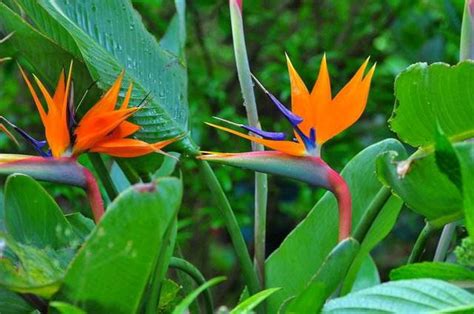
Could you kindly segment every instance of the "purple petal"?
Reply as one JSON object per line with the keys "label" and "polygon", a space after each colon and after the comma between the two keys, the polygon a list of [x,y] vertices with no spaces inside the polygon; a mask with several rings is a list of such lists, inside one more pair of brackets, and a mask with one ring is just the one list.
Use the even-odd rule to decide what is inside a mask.
{"label": "purple petal", "polygon": [[2,120],[12,127],[16,132],[20,134],[20,135],[27,143],[31,145],[34,149],[38,153],[43,157],[48,157],[51,155],[45,152],[41,149],[48,143],[45,141],[41,141],[37,140],[30,135],[25,131],[14,124],[10,122],[10,121],[3,117],[1,117],[1,121]]}
{"label": "purple petal", "polygon": [[284,140],[286,136],[283,132],[272,132],[261,130],[257,128],[251,126],[241,125],[241,127],[249,131],[262,137],[263,138],[273,140]]}
{"label": "purple petal", "polygon": [[257,84],[266,94],[270,99],[277,107],[280,111],[287,119],[292,125],[292,126],[296,126],[302,122],[303,118],[295,114],[288,109],[273,95],[257,80],[255,76],[251,75]]}

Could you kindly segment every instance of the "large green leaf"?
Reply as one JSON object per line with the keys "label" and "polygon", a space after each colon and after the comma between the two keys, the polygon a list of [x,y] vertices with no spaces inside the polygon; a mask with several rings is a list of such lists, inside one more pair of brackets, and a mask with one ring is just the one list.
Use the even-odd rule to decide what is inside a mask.
{"label": "large green leaf", "polygon": [[[307,216],[290,234],[281,245],[268,259],[266,263],[266,288],[275,287],[283,288],[268,298],[268,309],[270,313],[276,312],[282,303],[289,298],[301,292],[322,264],[326,257],[337,243],[338,218],[337,205],[333,195],[328,192],[316,205]],[[390,139],[373,145],[361,152],[348,163],[342,173],[350,188],[353,199],[353,227],[357,226],[363,214],[382,187],[375,174],[375,159],[378,154],[391,150],[402,151],[402,146],[398,141]],[[384,235],[375,234],[381,227],[380,224],[387,224],[387,220],[379,217],[397,215],[401,205],[399,201],[390,198],[372,227],[367,238],[382,239]],[[388,224],[388,228],[392,227]]]}
{"label": "large green leaf", "polygon": [[360,245],[356,240],[350,238],[341,242],[332,250],[315,275],[304,290],[293,299],[290,300],[287,307],[285,308],[284,313],[304,313],[302,312],[318,313],[325,302],[337,288],[349,269],[359,249]]}
{"label": "large green leaf", "polygon": [[474,271],[464,266],[456,264],[439,262],[424,262],[422,263],[417,263],[405,265],[395,269],[390,272],[390,276],[391,280],[411,279],[420,278],[430,278],[451,281],[457,281],[461,282],[468,281],[474,281]]}
{"label": "large green leaf", "polygon": [[73,249],[63,249],[56,251],[49,247],[41,248],[20,243],[8,236],[0,234],[0,242],[4,242],[8,255],[4,258],[0,258],[0,286],[4,286],[10,290],[25,293],[31,293],[48,298],[52,296],[58,289],[66,268],[74,253]]}
{"label": "large green leaf", "polygon": [[[3,54],[4,49],[9,49],[14,51],[15,55],[23,65],[27,67],[32,71],[38,74],[50,86],[55,86],[61,70],[68,67],[72,60],[74,61],[74,74],[75,88],[76,92],[82,93],[93,80],[90,75],[88,70],[85,65],[79,57],[72,54],[46,36],[39,32],[3,3],[0,3],[0,29],[7,33],[14,32],[13,36],[8,40],[0,45],[0,53]],[[90,94],[94,95],[95,91],[93,90]]]}
{"label": "large green leaf", "polygon": [[395,93],[397,100],[397,106],[390,121],[391,128],[397,133],[402,140],[413,146],[427,146],[433,144],[435,140],[437,123],[451,140],[457,141],[474,137],[474,95],[471,91],[474,78],[474,61],[464,61],[454,66],[441,63],[436,63],[429,66],[425,63],[418,63],[411,66],[399,75],[395,82]]}
{"label": "large green leaf", "polygon": [[[395,152],[388,152],[377,159],[377,172],[382,181],[387,185],[391,187],[396,194],[399,195],[412,210],[426,217],[435,226],[441,226],[462,217],[463,213],[463,198],[461,192],[445,174],[439,170],[435,160],[435,155],[432,153],[405,162],[404,157],[399,158]],[[474,169],[474,159],[471,158],[474,144],[467,142],[455,144],[454,147],[457,155],[461,157],[468,166],[464,167],[467,175],[473,175]]]}
{"label": "large green leaf", "polygon": [[373,313],[447,313],[472,313],[474,309],[474,295],[456,286],[438,280],[426,279],[417,279],[413,280],[405,280],[387,283],[353,293],[347,296],[329,301],[324,307],[323,313],[362,313],[366,314]]}
{"label": "large green leaf", "polygon": [[56,249],[67,247],[73,247],[79,245],[79,238],[74,231],[72,227],[66,219],[61,210],[53,199],[38,182],[28,176],[20,174],[15,174],[8,177],[5,188],[5,221],[7,232],[18,242],[40,248],[50,247]]}
{"label": "large green leaf", "polygon": [[80,56],[75,56],[83,59],[87,66],[93,79],[98,80],[98,86],[104,90],[110,87],[121,70],[126,69],[126,81],[134,81],[134,88],[131,103],[136,106],[149,94],[149,104],[135,114],[133,120],[143,128],[136,134],[139,138],[151,142],[184,135],[179,148],[189,151],[196,151],[187,134],[188,111],[187,104],[187,76],[183,50],[184,36],[184,1],[177,1],[178,15],[171,25],[167,33],[180,35],[175,40],[180,43],[176,46],[169,46],[169,39],[161,46],[151,34],[146,30],[140,17],[128,0],[91,0],[70,2],[65,0],[51,1],[40,1],[20,0],[21,4],[40,30],[50,36],[61,46],[76,54],[76,46]]}
{"label": "large green leaf", "polygon": [[64,282],[55,299],[67,302],[88,312],[107,313],[133,313],[138,310],[140,302],[161,250],[166,244],[163,240],[164,235],[170,224],[175,221],[182,194],[181,182],[175,178],[162,178],[151,184],[144,184],[132,186],[120,194],[108,208],[100,223],[90,236],[72,262],[64,278]]}
{"label": "large green leaf", "polygon": [[380,284],[380,276],[378,271],[377,266],[374,261],[369,254],[363,261],[360,267],[352,286],[351,292],[357,291],[371,287]]}
{"label": "large green leaf", "polygon": [[29,304],[21,297],[15,293],[4,288],[0,288],[0,308],[2,314],[25,314],[32,313],[33,307]]}

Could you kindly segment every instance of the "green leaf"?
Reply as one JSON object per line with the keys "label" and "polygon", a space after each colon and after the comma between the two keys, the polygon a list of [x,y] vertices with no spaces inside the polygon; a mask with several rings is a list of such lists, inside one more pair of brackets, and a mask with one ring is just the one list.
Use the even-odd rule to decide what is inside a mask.
{"label": "green leaf", "polygon": [[[320,267],[327,256],[337,243],[338,218],[337,204],[332,194],[326,193],[306,217],[290,234],[276,251],[266,261],[266,287],[280,287],[283,288],[268,298],[268,313],[275,313],[284,301],[302,291]],[[402,151],[402,146],[398,141],[389,139],[370,146],[361,152],[350,161],[342,172],[342,176],[346,179],[353,196],[353,227],[356,227],[367,208],[382,187],[375,174],[375,166],[373,162],[378,154],[391,150]],[[383,208],[379,216],[396,216],[400,209],[401,203],[391,198]],[[381,240],[384,235],[378,235],[374,233],[381,228],[379,223],[387,223],[386,219],[377,218],[376,222],[369,232],[374,232],[373,238]],[[392,228],[389,224],[386,228]]]}
{"label": "green leaf", "polygon": [[271,288],[259,292],[249,297],[240,303],[233,309],[230,312],[230,314],[240,314],[251,313],[252,308],[253,309],[266,299],[275,292],[279,290],[281,288]]}
{"label": "green leaf", "polygon": [[222,282],[227,278],[224,277],[217,277],[208,281],[200,286],[196,289],[179,303],[173,311],[172,314],[184,314],[190,305],[199,295],[202,292],[210,287]]}
{"label": "green leaf", "polygon": [[[404,280],[387,283],[367,289],[352,293],[344,297],[335,299],[330,301],[324,306],[323,313],[411,313],[426,313],[424,312],[436,313],[452,311],[457,313],[470,313],[474,310],[474,295],[458,287],[439,280],[427,279],[416,279],[412,280]],[[462,312],[455,311],[463,309]]]}
{"label": "green leaf", "polygon": [[360,246],[356,240],[349,238],[339,243],[329,254],[314,277],[311,280],[306,288],[299,294],[295,298],[291,300],[285,310],[285,313],[303,313],[305,312],[318,313],[321,309],[326,300],[337,288],[342,280],[343,280],[359,250]]}
{"label": "green leaf", "polygon": [[463,199],[462,203],[464,210],[466,225],[471,240],[474,240],[474,145],[471,141],[471,144],[464,154],[457,154],[460,160],[461,166],[462,179],[463,189],[462,187],[463,195]]}
{"label": "green leaf", "polygon": [[448,178],[458,189],[462,193],[463,188],[462,185],[461,168],[459,160],[455,151],[452,144],[446,136],[440,127],[438,125],[435,141],[435,160],[438,167],[441,172],[445,174]]}
{"label": "green leaf", "polygon": [[59,313],[64,314],[86,314],[86,312],[77,307],[74,306],[65,302],[53,301],[54,302],[50,302],[49,305],[50,307],[56,309]]}
{"label": "green leaf", "polygon": [[468,268],[457,264],[438,262],[424,262],[422,263],[418,263],[405,265],[395,269],[390,272],[390,279],[393,280],[412,279],[421,278],[431,278],[449,281],[464,281],[468,280],[470,281],[474,280],[474,272]]}
{"label": "green leaf", "polygon": [[409,67],[396,78],[395,85],[395,94],[397,101],[397,105],[389,122],[393,131],[405,142],[413,146],[428,146],[434,144],[436,135],[435,131],[438,123],[451,141],[460,141],[474,136],[474,96],[471,92],[471,83],[474,79],[474,61],[464,61],[454,66],[441,63],[436,63],[429,66],[425,63],[418,63]]}
{"label": "green leaf", "polygon": [[0,287],[0,308],[2,314],[25,314],[30,313],[35,309],[31,305],[27,303],[24,299],[17,294],[4,288]]}
{"label": "green leaf", "polygon": [[[413,211],[426,217],[434,227],[438,227],[463,217],[463,198],[460,191],[446,175],[440,171],[436,163],[434,154],[432,153],[413,159],[405,161],[403,157],[399,158],[395,152],[389,152],[384,154],[377,159],[377,173],[381,180],[395,192]],[[465,142],[453,145],[458,157],[468,164],[463,169],[463,176],[473,176],[474,168],[474,160],[471,156],[473,151],[474,143]]]}
{"label": "green leaf", "polygon": [[61,210],[53,199],[44,189],[40,184],[30,177],[22,174],[15,174],[8,177],[5,187],[5,220],[7,232],[18,242],[40,248],[50,247],[56,249],[79,245],[79,239],[66,219]]}
{"label": "green leaf", "polygon": [[357,291],[371,287],[380,284],[380,276],[376,265],[374,261],[369,254],[363,261],[357,274],[353,284],[351,292]]}
{"label": "green leaf", "polygon": [[182,287],[170,279],[165,279],[162,283],[158,308],[158,313],[170,313],[175,306],[182,300]]}
{"label": "green leaf", "polygon": [[4,204],[4,197],[3,192],[0,191],[0,233],[4,233],[6,231],[5,222]]}
{"label": "green leaf", "polygon": [[57,251],[53,250],[49,247],[39,248],[32,246],[19,243],[10,237],[0,234],[0,242],[5,243],[6,247],[11,253],[5,258],[0,258],[0,286],[3,286],[11,290],[23,293],[32,293],[47,298],[51,297],[58,289],[65,269],[73,256],[74,250],[68,249],[64,249]]}
{"label": "green leaf", "polygon": [[[65,0],[55,1],[29,1],[21,0],[22,5],[41,31],[52,37],[61,47],[70,47],[70,37],[74,40],[80,53],[78,57],[83,59],[87,66],[93,79],[98,80],[98,87],[105,91],[111,86],[122,69],[126,69],[125,82],[133,81],[134,87],[131,104],[137,107],[149,93],[149,104],[145,106],[134,115],[133,120],[143,128],[136,134],[138,138],[150,142],[158,141],[184,135],[178,148],[194,153],[196,148],[187,134],[188,111],[187,104],[187,72],[183,54],[175,55],[167,44],[165,50],[146,29],[140,17],[128,0],[91,0],[71,2]],[[178,1],[178,22],[171,25],[171,29],[178,27],[181,41],[184,37],[184,20],[180,15],[184,14],[184,2]],[[49,15],[36,16],[42,10]]]}
{"label": "green leaf", "polygon": [[165,244],[163,240],[165,232],[171,223],[175,221],[181,198],[182,190],[180,179],[172,178],[162,178],[151,184],[141,184],[130,187],[116,198],[107,209],[106,213],[96,228],[85,243],[69,267],[60,290],[56,296],[56,300],[67,302],[88,312],[109,313],[133,313],[137,311],[140,305],[141,298],[146,288],[161,249]]}
{"label": "green leaf", "polygon": [[[9,48],[15,51],[15,55],[22,64],[32,71],[40,75],[41,79],[50,86],[55,86],[61,70],[68,67],[72,60],[74,60],[74,86],[76,91],[80,96],[93,80],[90,75],[88,70],[82,59],[68,51],[46,36],[35,29],[17,14],[7,7],[4,3],[0,3],[0,28],[6,33],[14,32],[13,36],[6,42],[0,45],[0,52],[4,49]],[[90,94],[98,92],[93,89]]]}
{"label": "green leaf", "polygon": [[86,217],[77,211],[76,213],[68,214],[65,217],[71,226],[72,226],[73,230],[79,238],[83,241],[85,241],[85,240],[95,227],[95,224],[92,219]]}

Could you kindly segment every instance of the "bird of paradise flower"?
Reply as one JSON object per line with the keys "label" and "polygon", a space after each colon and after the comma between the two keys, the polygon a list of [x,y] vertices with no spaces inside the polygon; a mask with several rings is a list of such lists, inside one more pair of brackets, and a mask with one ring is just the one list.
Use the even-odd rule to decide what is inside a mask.
{"label": "bird of paradise flower", "polygon": [[329,140],[346,129],[358,120],[365,109],[375,65],[364,75],[369,59],[365,61],[348,83],[332,98],[330,79],[325,55],[322,59],[317,80],[310,93],[287,56],[287,62],[291,86],[291,94],[292,110],[289,110],[254,77],[254,79],[271,101],[290,123],[294,131],[294,140],[287,140],[285,133],[266,131],[253,127],[222,120],[245,129],[252,134],[247,134],[225,127],[210,123],[206,124],[263,145],[275,151],[235,153],[225,153],[205,152],[198,158],[267,173],[286,176],[317,186],[323,187],[333,192],[338,200],[339,210],[339,240],[345,239],[350,235],[352,210],[350,191],[344,179],[320,158],[321,146]]}
{"label": "bird of paradise flower", "polygon": [[[127,120],[142,107],[129,107],[133,86],[131,82],[129,86],[121,106],[116,108],[121,85],[124,75],[124,71],[120,74],[114,83],[101,99],[88,110],[79,122],[76,122],[72,79],[72,63],[66,80],[64,69],[60,75],[54,94],[50,94],[44,85],[37,77],[33,76],[37,86],[46,104],[45,108],[33,85],[25,72],[20,68],[21,73],[29,89],[45,129],[45,140],[37,140],[2,116],[1,119],[35,149],[41,157],[9,154],[0,154],[0,173],[7,174],[14,172],[21,172],[42,180],[65,183],[82,187],[87,190],[95,220],[99,220],[104,212],[102,199],[96,181],[90,172],[75,161],[79,155],[86,152],[104,153],[116,157],[136,157],[155,152],[164,153],[161,149],[179,139],[174,138],[150,144],[140,140],[128,137],[139,131],[141,127]],[[9,136],[13,137],[5,126],[1,125],[2,130],[6,131]]]}

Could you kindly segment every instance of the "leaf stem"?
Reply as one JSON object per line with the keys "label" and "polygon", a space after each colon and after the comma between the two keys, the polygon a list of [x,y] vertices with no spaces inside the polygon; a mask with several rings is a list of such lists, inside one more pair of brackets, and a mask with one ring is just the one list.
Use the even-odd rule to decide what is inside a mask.
{"label": "leaf stem", "polygon": [[423,252],[425,248],[425,246],[429,238],[435,229],[432,226],[429,222],[426,222],[417,239],[412,250],[407,262],[407,264],[410,264],[415,263],[419,261]]}
{"label": "leaf stem", "polygon": [[224,192],[211,167],[206,161],[198,160],[199,165],[204,178],[217,204],[217,207],[224,220],[227,230],[228,231],[238,259],[242,270],[245,281],[251,295],[255,294],[260,290],[257,276],[253,268],[252,262],[243,237],[240,231],[238,223],[228,200]]}
{"label": "leaf stem", "polygon": [[[172,257],[170,261],[169,267],[177,269],[184,272],[192,278],[199,287],[206,282],[205,278],[202,274],[194,265],[187,261],[181,258]],[[212,295],[209,289],[206,289],[203,296],[206,308],[207,313],[214,314],[214,308],[213,304]]]}
{"label": "leaf stem", "polygon": [[136,172],[129,164],[126,160],[120,158],[116,158],[115,160],[119,166],[130,183],[132,185],[137,183],[141,181],[140,177]]}
{"label": "leaf stem", "polygon": [[360,243],[362,243],[371,227],[374,221],[390,197],[392,193],[388,187],[383,186],[378,192],[375,197],[369,205],[353,234],[353,237]]}
{"label": "leaf stem", "polygon": [[118,192],[110,176],[110,174],[106,167],[102,158],[99,153],[89,153],[88,156],[102,183],[108,196],[111,201],[115,199],[118,195]]}
{"label": "leaf stem", "polygon": [[[229,3],[234,51],[237,71],[249,125],[253,127],[260,128],[260,124],[258,114],[253,87],[244,34],[241,2],[230,0]],[[264,285],[265,269],[264,271],[265,261],[265,248],[267,204],[268,189],[267,174],[255,172],[255,182],[254,241],[254,261],[262,287]],[[264,151],[263,145],[252,142],[252,150],[257,151]]]}
{"label": "leaf stem", "polygon": [[457,225],[457,222],[453,222],[444,226],[436,249],[433,261],[444,261],[445,259],[453,236]]}

